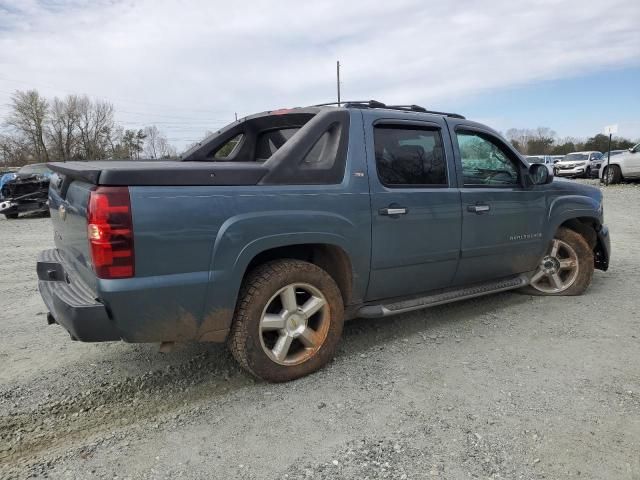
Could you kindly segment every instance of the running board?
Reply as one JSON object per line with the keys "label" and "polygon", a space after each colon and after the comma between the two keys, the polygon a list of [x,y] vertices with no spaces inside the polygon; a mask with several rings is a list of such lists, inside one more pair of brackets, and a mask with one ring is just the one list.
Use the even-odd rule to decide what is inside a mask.
{"label": "running board", "polygon": [[410,299],[387,304],[369,305],[365,305],[358,310],[355,316],[363,318],[376,318],[399,314],[452,302],[519,288],[523,287],[529,284],[529,280],[525,275],[518,276],[475,285]]}

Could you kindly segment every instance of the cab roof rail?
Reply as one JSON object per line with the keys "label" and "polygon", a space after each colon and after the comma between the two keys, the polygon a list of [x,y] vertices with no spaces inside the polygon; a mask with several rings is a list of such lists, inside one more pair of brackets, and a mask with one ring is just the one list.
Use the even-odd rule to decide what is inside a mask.
{"label": "cab roof rail", "polygon": [[375,108],[425,113],[440,115],[453,118],[464,119],[466,118],[462,115],[455,113],[436,111],[432,111],[418,105],[413,104],[409,105],[387,105],[381,102],[374,100],[366,100],[364,101],[361,100],[357,101],[330,102],[312,105],[312,107],[330,106],[333,105],[343,106],[347,108],[362,108],[377,109]]}

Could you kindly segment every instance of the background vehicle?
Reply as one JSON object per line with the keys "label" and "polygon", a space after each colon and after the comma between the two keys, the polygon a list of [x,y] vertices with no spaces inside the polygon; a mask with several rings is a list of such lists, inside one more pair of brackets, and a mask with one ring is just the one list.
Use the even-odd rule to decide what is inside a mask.
{"label": "background vehicle", "polygon": [[525,158],[530,164],[535,163],[539,163],[547,165],[553,166],[554,162],[552,157],[548,155],[527,155]]}
{"label": "background vehicle", "polygon": [[31,164],[20,168],[16,174],[9,174],[10,176],[3,176],[3,180],[0,189],[2,201],[0,204],[0,213],[4,214],[7,219],[14,219],[18,217],[20,213],[35,212],[49,213],[47,199],[50,177],[52,173],[45,164]]}
{"label": "background vehicle", "polygon": [[345,318],[381,317],[501,291],[526,287],[534,294],[578,295],[588,287],[594,268],[608,269],[609,232],[602,222],[602,194],[597,188],[554,179],[545,165],[529,164],[494,130],[456,114],[430,112],[419,106],[389,107],[374,101],[348,103],[345,107],[317,106],[257,114],[225,127],[187,152],[181,162],[55,162],[49,198],[57,248],[41,252],[38,262],[39,289],[50,312],[48,320],[63,325],[74,339],[86,341],[126,340],[130,342],[225,341],[240,364],[258,377],[272,381],[286,381],[316,371],[334,355]]}
{"label": "background vehicle", "polygon": [[602,156],[601,152],[591,151],[586,151],[584,152],[576,152],[565,155],[563,159],[555,164],[555,173],[557,176],[574,177],[579,177],[588,178],[591,174],[592,170],[598,170],[602,161]]}
{"label": "background vehicle", "polygon": [[607,161],[605,157],[603,162],[599,171],[599,178],[603,181],[606,174],[608,177],[608,183],[618,183],[626,178],[640,178],[640,143],[627,150],[624,150],[619,153],[614,155],[613,150],[610,162],[610,167],[607,169]]}
{"label": "background vehicle", "polygon": [[14,179],[16,175],[15,171],[3,171],[0,175],[0,199],[2,199],[2,186],[9,181]]}

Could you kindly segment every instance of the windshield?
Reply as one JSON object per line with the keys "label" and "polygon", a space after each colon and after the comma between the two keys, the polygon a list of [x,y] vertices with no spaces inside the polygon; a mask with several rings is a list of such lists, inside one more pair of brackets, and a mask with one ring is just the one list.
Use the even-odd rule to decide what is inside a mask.
{"label": "windshield", "polygon": [[44,174],[49,173],[49,170],[45,164],[36,164],[34,165],[27,165],[21,168],[18,172],[20,174]]}
{"label": "windshield", "polygon": [[570,153],[572,154],[567,154],[563,159],[563,161],[577,161],[588,160],[588,154],[576,153]]}

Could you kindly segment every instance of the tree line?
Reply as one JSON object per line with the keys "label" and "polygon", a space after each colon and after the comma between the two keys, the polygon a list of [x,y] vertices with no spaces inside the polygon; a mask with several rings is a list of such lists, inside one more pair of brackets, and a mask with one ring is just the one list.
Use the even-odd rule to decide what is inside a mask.
{"label": "tree line", "polygon": [[[597,134],[586,139],[582,139],[571,137],[559,138],[553,130],[547,127],[539,127],[535,129],[527,129],[513,128],[506,131],[505,136],[520,153],[526,155],[564,155],[568,153],[579,151],[594,151],[607,152],[609,148],[609,136],[602,134]],[[633,140],[621,137],[612,137],[611,150],[627,149],[640,142],[640,140]]]}
{"label": "tree line", "polygon": [[141,158],[160,159],[176,158],[176,150],[154,124],[140,129],[126,129],[116,123],[114,105],[106,101],[92,100],[85,95],[69,95],[63,98],[46,99],[36,90],[14,91],[11,97],[8,113],[1,123],[0,138],[0,164],[18,166],[33,163],[56,161],[111,159],[136,160]]}

